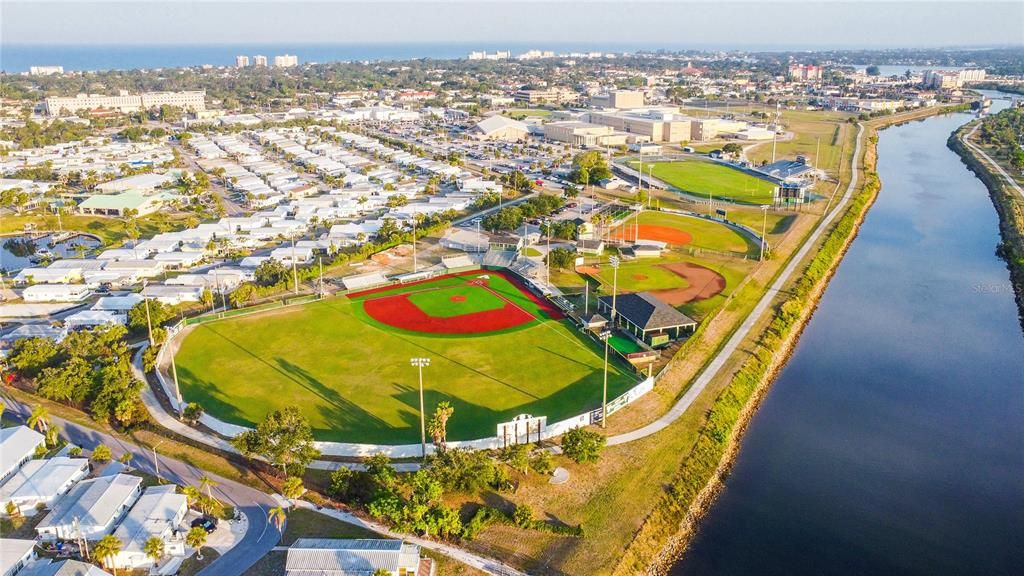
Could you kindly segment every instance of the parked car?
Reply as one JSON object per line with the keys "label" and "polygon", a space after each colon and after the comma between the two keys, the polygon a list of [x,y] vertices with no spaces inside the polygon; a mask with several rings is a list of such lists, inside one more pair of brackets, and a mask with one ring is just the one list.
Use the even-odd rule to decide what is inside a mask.
{"label": "parked car", "polygon": [[191,522],[191,528],[199,527],[203,528],[208,534],[214,532],[217,527],[217,519],[208,516],[204,516],[196,519]]}

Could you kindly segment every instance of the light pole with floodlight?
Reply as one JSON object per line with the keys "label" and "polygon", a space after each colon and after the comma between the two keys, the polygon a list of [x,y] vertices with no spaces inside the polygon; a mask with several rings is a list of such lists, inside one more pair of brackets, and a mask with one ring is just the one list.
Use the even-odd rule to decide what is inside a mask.
{"label": "light pole with floodlight", "polygon": [[767,213],[769,206],[767,205],[762,205],[761,207],[763,214],[763,225],[762,230],[759,261],[763,261],[764,259],[766,239],[766,223]]}
{"label": "light pole with floodlight", "polygon": [[617,311],[616,307],[617,289],[617,271],[621,262],[617,256],[611,256],[609,259],[609,263],[613,270],[613,291],[612,300],[611,317],[612,325],[615,325]]}
{"label": "light pole with floodlight", "polygon": [[421,432],[421,453],[424,460],[426,456],[425,410],[423,384],[423,368],[430,365],[430,359],[425,357],[417,357],[410,360],[411,365],[418,368],[419,380],[419,394],[420,410]]}
{"label": "light pole with floodlight", "polygon": [[609,340],[611,335],[611,331],[605,330],[599,334],[599,338],[604,342],[604,366],[603,389],[602,414],[601,427],[606,429],[607,413],[607,397],[608,375]]}

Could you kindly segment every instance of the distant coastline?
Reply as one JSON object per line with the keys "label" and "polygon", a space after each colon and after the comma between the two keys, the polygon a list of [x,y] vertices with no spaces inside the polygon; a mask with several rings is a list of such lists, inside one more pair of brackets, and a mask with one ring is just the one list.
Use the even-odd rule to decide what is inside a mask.
{"label": "distant coastline", "polygon": [[31,66],[60,65],[67,71],[129,70],[147,68],[171,68],[207,65],[218,66],[233,66],[236,55],[256,55],[295,54],[302,64],[313,62],[410,60],[423,58],[444,59],[465,58],[470,51],[479,50],[493,51],[510,49],[514,55],[532,49],[552,50],[557,53],[598,51],[619,53],[643,50],[683,50],[687,48],[677,46],[601,43],[446,42],[442,43],[324,43],[174,44],[154,45],[120,44],[65,45],[61,44],[3,44],[0,53],[0,70],[9,73],[27,72]]}

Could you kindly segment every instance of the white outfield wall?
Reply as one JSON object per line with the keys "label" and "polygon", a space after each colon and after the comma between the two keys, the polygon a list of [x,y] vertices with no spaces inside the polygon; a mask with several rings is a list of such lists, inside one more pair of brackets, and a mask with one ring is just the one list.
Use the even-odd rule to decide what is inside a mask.
{"label": "white outfield wall", "polygon": [[[422,450],[421,444],[387,445],[318,441],[316,445],[323,455],[339,457],[365,457],[382,453],[394,458],[407,458],[420,457]],[[598,408],[545,426],[540,438],[544,440],[559,436],[571,429],[600,422],[602,411]],[[610,415],[638,399],[652,390],[658,376],[648,377],[624,393],[608,402],[608,414]],[[252,428],[223,421],[204,412],[200,419],[200,423],[221,435],[231,439]],[[474,440],[447,442],[448,447],[480,450],[503,448],[503,439],[496,436]],[[183,321],[167,329],[168,341],[158,350],[157,367],[165,365],[164,353],[175,348],[175,340],[182,335],[186,327]],[[187,399],[182,398],[180,406],[176,397],[174,385],[158,368],[155,374],[170,404],[179,411],[187,404]],[[428,454],[433,453],[435,447],[429,442],[426,447]],[[526,441],[524,434],[518,441]],[[300,305],[306,302],[302,302],[290,305]]]}

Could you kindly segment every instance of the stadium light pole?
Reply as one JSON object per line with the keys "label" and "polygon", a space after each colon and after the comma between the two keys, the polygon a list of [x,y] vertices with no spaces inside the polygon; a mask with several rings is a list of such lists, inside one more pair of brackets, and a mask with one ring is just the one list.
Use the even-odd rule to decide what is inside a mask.
{"label": "stadium light pole", "polygon": [[767,213],[769,206],[767,205],[761,205],[761,209],[763,213],[763,225],[762,230],[759,261],[763,261],[764,259],[765,248],[766,238],[766,223]]}
{"label": "stadium light pole", "polygon": [[417,221],[416,214],[413,214],[412,220],[413,236],[412,240],[413,246],[413,255],[414,273],[418,272],[417,240]]}
{"label": "stadium light pole", "polygon": [[423,368],[430,365],[430,359],[425,357],[415,357],[410,359],[411,365],[418,368],[419,382],[419,392],[421,431],[421,455],[424,460],[426,456],[425,411],[423,381]]}
{"label": "stadium light pole", "polygon": [[294,234],[291,238],[291,256],[293,272],[294,291],[297,296],[299,292],[298,282],[297,271],[297,264],[295,256],[295,237]]}
{"label": "stadium light pole", "polygon": [[617,291],[617,271],[619,267],[620,261],[617,256],[610,256],[609,263],[613,270],[613,289],[612,302],[611,317],[612,325],[615,325],[617,311],[616,307]]}
{"label": "stadium light pole", "polygon": [[607,415],[607,396],[608,374],[609,341],[611,334],[611,330],[605,330],[599,334],[599,338],[604,342],[604,366],[603,387],[602,416],[601,427],[606,429]]}
{"label": "stadium light pole", "polygon": [[[154,341],[152,327],[150,310],[149,299],[143,296],[145,304],[146,316],[148,333],[149,345],[154,347]],[[143,293],[146,288],[147,284],[147,280],[143,279]]]}
{"label": "stadium light pole", "polygon": [[549,217],[547,220],[547,232],[546,236],[547,246],[546,245],[547,264],[545,268],[546,276],[546,284],[550,287],[550,268],[552,264],[551,257],[551,251],[550,242],[552,231],[552,225],[551,220]]}

